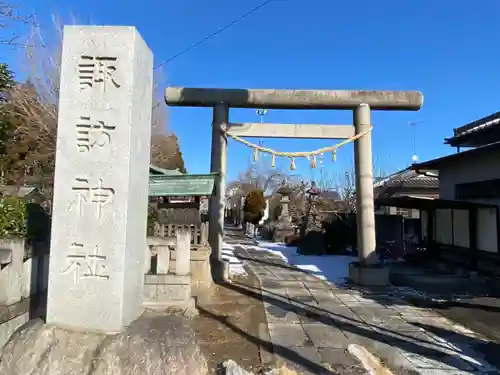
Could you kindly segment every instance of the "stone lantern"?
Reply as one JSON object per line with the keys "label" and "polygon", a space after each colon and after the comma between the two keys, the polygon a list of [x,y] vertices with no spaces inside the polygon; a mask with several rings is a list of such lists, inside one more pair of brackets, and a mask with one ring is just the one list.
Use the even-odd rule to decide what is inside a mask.
{"label": "stone lantern", "polygon": [[283,241],[287,236],[295,234],[295,230],[291,223],[291,218],[289,212],[290,196],[292,192],[292,189],[286,186],[282,186],[277,190],[277,194],[281,195],[280,201],[281,209],[281,213],[278,219],[274,236],[275,241]]}

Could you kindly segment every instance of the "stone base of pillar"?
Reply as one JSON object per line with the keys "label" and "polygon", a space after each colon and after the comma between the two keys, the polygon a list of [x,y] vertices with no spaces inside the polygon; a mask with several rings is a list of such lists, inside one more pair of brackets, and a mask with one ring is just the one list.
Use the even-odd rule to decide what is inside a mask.
{"label": "stone base of pillar", "polygon": [[143,315],[126,327],[119,334],[107,335],[90,331],[76,331],[45,324],[41,319],[33,319],[15,332],[2,350],[2,360],[0,364],[0,373],[22,375],[47,373],[49,369],[56,369],[57,374],[63,375],[82,374],[94,375],[113,374],[136,374],[139,368],[160,369],[161,373],[174,375],[197,374],[209,374],[209,369],[196,337],[192,319],[188,317],[150,311],[146,311]]}
{"label": "stone base of pillar", "polygon": [[288,215],[287,217],[283,217],[278,220],[274,233],[273,240],[276,242],[284,242],[285,238],[288,236],[294,235],[296,230],[292,227],[291,223],[291,219]]}
{"label": "stone base of pillar", "polygon": [[353,261],[349,266],[349,279],[353,284],[361,286],[386,286],[390,285],[390,271],[388,266],[384,265],[377,265],[365,266]]}
{"label": "stone base of pillar", "polygon": [[170,308],[175,308],[185,310],[191,315],[197,315],[197,311],[194,299],[191,294],[191,275],[179,275],[165,274],[163,275],[145,275],[145,279],[143,301],[143,307],[155,310],[164,310]]}
{"label": "stone base of pillar", "polygon": [[226,283],[230,283],[230,277],[229,262],[222,260],[214,259],[210,259],[210,264],[212,277],[214,282],[218,284]]}
{"label": "stone base of pillar", "polygon": [[194,317],[199,315],[199,312],[196,306],[196,302],[195,298],[191,297],[189,299],[180,301],[175,300],[167,301],[144,301],[143,307],[148,310],[164,312],[166,311],[170,313],[178,311],[182,313],[181,315],[188,317]]}

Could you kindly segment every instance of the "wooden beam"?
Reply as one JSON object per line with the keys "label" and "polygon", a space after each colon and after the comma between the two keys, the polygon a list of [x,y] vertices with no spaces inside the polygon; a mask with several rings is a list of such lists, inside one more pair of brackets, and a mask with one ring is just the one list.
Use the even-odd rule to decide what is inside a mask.
{"label": "wooden beam", "polygon": [[346,139],[352,137],[355,133],[354,126],[350,125],[330,125],[308,124],[284,124],[262,123],[230,123],[228,129],[229,134],[241,137],[278,138],[320,139]]}

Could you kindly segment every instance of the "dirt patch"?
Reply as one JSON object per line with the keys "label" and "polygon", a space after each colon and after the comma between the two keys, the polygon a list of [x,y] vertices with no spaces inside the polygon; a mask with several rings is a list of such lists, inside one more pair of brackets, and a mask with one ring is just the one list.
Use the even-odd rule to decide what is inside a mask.
{"label": "dirt patch", "polygon": [[199,301],[199,309],[200,315],[194,319],[194,325],[201,348],[207,360],[209,367],[215,373],[218,364],[227,359],[232,359],[247,370],[258,373],[263,370],[260,353],[263,343],[259,337],[259,330],[260,324],[266,323],[265,314],[262,302],[253,288],[258,285],[256,280],[252,276],[237,277],[232,285],[216,285],[213,296],[205,301]]}

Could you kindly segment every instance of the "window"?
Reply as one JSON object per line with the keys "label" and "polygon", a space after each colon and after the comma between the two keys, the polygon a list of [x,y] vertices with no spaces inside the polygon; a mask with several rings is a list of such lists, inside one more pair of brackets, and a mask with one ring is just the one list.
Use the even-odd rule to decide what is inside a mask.
{"label": "window", "polygon": [[397,208],[396,213],[396,214],[406,218],[411,217],[411,209],[401,208]]}
{"label": "window", "polygon": [[488,198],[496,197],[500,197],[500,179],[495,179],[489,180],[469,183],[455,184],[455,198],[458,199]]}

